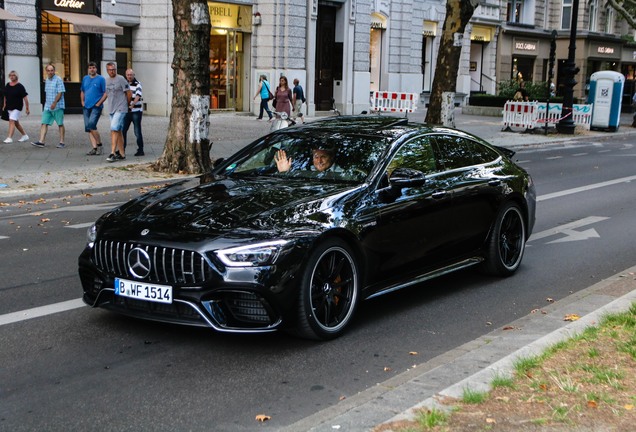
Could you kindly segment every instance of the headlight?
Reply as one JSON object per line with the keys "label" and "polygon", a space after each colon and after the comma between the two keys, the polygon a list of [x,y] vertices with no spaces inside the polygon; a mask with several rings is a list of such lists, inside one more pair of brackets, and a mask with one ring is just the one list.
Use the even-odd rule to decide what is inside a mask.
{"label": "headlight", "polygon": [[92,247],[97,237],[97,228],[95,224],[93,224],[87,231],[87,240],[88,244]]}
{"label": "headlight", "polygon": [[287,239],[276,241],[256,244],[220,250],[214,252],[224,264],[230,267],[263,266],[274,263],[284,245],[288,243]]}

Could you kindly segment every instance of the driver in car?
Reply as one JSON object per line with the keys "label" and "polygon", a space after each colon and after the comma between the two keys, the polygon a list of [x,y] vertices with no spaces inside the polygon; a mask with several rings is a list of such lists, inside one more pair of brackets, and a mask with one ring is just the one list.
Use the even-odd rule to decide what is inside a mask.
{"label": "driver in car", "polygon": [[[334,164],[335,154],[334,150],[325,148],[317,148],[312,151],[313,156],[312,159],[313,163],[312,170],[319,172],[325,172],[327,171],[338,172],[342,171]],[[286,151],[281,149],[277,151],[274,157],[278,171],[281,172],[286,172],[290,170],[293,162],[291,158],[287,157]]]}

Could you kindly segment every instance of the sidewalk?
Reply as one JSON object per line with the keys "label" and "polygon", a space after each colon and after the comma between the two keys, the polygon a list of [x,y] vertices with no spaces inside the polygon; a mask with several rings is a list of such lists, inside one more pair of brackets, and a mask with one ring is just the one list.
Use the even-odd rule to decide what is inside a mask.
{"label": "sidewalk", "polygon": [[[128,134],[129,146],[126,161],[109,163],[105,160],[110,152],[110,135],[107,116],[103,116],[98,125],[104,147],[104,154],[100,156],[86,156],[90,148],[87,134],[84,130],[82,115],[65,115],[66,149],[55,149],[59,136],[56,124],[48,129],[46,148],[33,147],[30,142],[18,143],[19,133],[14,134],[14,143],[5,144],[0,141],[0,200],[9,198],[23,199],[52,194],[85,193],[106,188],[115,188],[181,177],[179,175],[151,172],[147,164],[156,160],[162,153],[170,119],[166,117],[144,116],[142,123],[145,146],[145,157],[133,157],[136,147],[132,127]],[[620,131],[614,132],[583,131],[575,135],[544,134],[540,133],[502,132],[502,117],[464,115],[458,107],[455,114],[455,126],[485,139],[493,144],[513,148],[551,144],[563,144],[592,137],[607,140],[625,134],[636,135],[636,129],[631,127],[631,114],[622,114]],[[269,123],[256,121],[250,113],[215,113],[210,115],[210,138],[213,143],[211,153],[212,158],[227,157],[254,140],[269,132]],[[31,141],[38,140],[41,116],[24,116],[21,121]],[[420,110],[409,115],[410,121],[423,122],[426,111]],[[8,127],[8,122],[0,122],[0,138],[5,139]],[[310,122],[316,118],[307,118]]]}

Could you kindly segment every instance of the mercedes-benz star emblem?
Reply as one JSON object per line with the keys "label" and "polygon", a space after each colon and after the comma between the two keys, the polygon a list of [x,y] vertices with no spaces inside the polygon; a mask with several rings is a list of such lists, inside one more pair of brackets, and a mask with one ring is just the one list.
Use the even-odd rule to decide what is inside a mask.
{"label": "mercedes-benz star emblem", "polygon": [[145,278],[150,274],[151,262],[149,254],[145,250],[136,247],[129,252],[127,260],[128,266],[131,273],[136,277],[141,279]]}
{"label": "mercedes-benz star emblem", "polygon": [[144,229],[141,231],[141,235],[144,236],[148,234],[150,232],[149,229]]}

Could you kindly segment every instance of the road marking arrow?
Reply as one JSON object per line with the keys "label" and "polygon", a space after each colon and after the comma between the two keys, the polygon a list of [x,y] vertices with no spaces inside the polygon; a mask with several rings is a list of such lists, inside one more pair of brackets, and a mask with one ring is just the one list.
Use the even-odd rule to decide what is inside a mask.
{"label": "road marking arrow", "polygon": [[584,231],[576,231],[568,229],[561,231],[561,234],[565,234],[566,237],[551,241],[546,244],[574,241],[585,240],[592,238],[599,238],[600,236],[594,228],[589,229]]}
{"label": "road marking arrow", "polygon": [[[554,228],[540,232],[532,234],[529,241],[534,241],[559,234],[566,234],[568,237],[562,241],[572,241],[585,239],[584,236],[588,236],[585,238],[599,237],[598,233],[592,229],[581,232],[573,231],[576,229],[588,225],[610,219],[607,217],[590,216],[582,219],[558,226]],[[592,230],[595,234],[590,234]]]}

